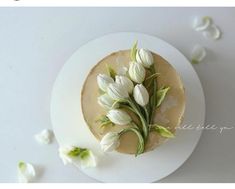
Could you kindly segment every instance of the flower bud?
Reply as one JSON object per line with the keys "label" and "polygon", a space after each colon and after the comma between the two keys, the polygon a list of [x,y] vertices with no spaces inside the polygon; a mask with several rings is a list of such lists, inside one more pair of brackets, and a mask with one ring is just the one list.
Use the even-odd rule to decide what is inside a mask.
{"label": "flower bud", "polygon": [[99,74],[97,77],[97,82],[99,87],[102,91],[106,92],[107,88],[110,83],[114,83],[114,80],[109,76],[105,74]]}
{"label": "flower bud", "polygon": [[[108,94],[104,94],[98,97],[98,104],[103,107],[107,109],[113,109],[111,108],[115,109],[119,107],[119,105],[120,104],[116,103],[115,102],[115,100],[113,100]],[[115,106],[114,104],[115,103]]]}
{"label": "flower bud", "polygon": [[121,100],[125,99],[129,97],[128,91],[120,84],[116,83],[113,83],[109,85],[107,89],[107,93],[112,99],[117,100]]}
{"label": "flower bud", "polygon": [[144,107],[144,106],[148,104],[149,100],[149,95],[147,89],[141,84],[139,84],[135,86],[133,92],[133,96],[136,102],[140,105]]}
{"label": "flower bud", "polygon": [[142,83],[144,81],[145,77],[145,68],[139,63],[135,62],[131,62],[130,64],[129,71],[129,75],[132,81],[133,81],[137,83]]}
{"label": "flower bud", "polygon": [[130,95],[132,92],[134,87],[133,83],[128,77],[124,76],[116,76],[115,78],[115,82],[122,85],[128,92]]}
{"label": "flower bud", "polygon": [[110,120],[112,122],[115,124],[120,125],[125,125],[129,124],[132,120],[128,113],[125,112],[125,111],[118,109],[112,109],[114,110],[110,110],[107,115],[107,116]]}
{"label": "flower bud", "polygon": [[153,63],[153,57],[150,51],[141,48],[141,49],[138,50],[136,54],[136,60],[139,64],[140,62],[144,67],[149,68]]}
{"label": "flower bud", "polygon": [[119,138],[119,134],[115,132],[110,132],[108,133],[104,136],[100,142],[101,148],[104,152],[109,152],[115,150],[120,144]]}

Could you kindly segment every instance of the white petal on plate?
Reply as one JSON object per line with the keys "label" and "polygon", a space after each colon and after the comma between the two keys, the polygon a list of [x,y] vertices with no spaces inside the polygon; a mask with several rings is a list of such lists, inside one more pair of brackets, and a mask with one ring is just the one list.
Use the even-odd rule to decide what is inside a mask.
{"label": "white petal on plate", "polygon": [[53,132],[51,130],[45,129],[44,130],[40,132],[41,133],[35,135],[35,139],[38,143],[43,144],[50,144],[52,142],[53,136]]}
{"label": "white petal on plate", "polygon": [[59,151],[59,156],[63,162],[65,166],[66,165],[70,163],[72,163],[73,160],[72,157],[69,156],[68,153],[73,150],[74,150],[75,147],[73,146],[67,146],[69,145],[60,147],[58,151]]}
{"label": "white petal on plate", "polygon": [[80,162],[81,168],[85,168],[96,167],[96,159],[93,153],[91,152],[93,151],[87,150],[83,152],[82,152],[80,156]]}
{"label": "white petal on plate", "polygon": [[200,45],[195,45],[192,51],[191,62],[194,64],[196,64],[200,62],[205,58],[206,54],[206,49]]}
{"label": "white petal on plate", "polygon": [[212,19],[210,17],[206,16],[202,17],[201,19],[201,17],[197,17],[195,18],[193,28],[197,31],[203,31],[209,28],[212,23]]}
{"label": "white petal on plate", "polygon": [[26,183],[31,181],[35,178],[36,174],[35,170],[32,164],[26,163],[21,161],[21,162],[18,163],[17,172],[18,170],[18,181],[21,183]]}
{"label": "white petal on plate", "polygon": [[219,28],[217,28],[219,27],[215,25],[211,25],[207,30],[203,31],[203,35],[207,38],[209,38],[215,40],[219,39],[221,36],[221,32]]}
{"label": "white petal on plate", "polygon": [[96,165],[96,159],[94,155],[91,151],[87,149],[83,151],[79,154],[75,156],[69,155],[69,152],[73,151],[77,147],[71,146],[64,146],[59,148],[59,155],[62,160],[64,164],[64,165],[71,164],[77,167],[85,168],[90,167],[95,167]]}

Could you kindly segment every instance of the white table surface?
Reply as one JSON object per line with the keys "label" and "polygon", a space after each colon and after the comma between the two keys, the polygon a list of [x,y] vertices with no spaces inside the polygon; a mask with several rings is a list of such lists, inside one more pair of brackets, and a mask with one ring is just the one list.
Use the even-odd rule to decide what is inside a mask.
{"label": "white table surface", "polygon": [[[204,89],[206,100],[206,124],[215,124],[220,127],[229,126],[235,126],[235,60],[234,56],[235,44],[234,40],[235,28],[234,20],[235,16],[235,9],[229,8],[0,8],[0,147],[1,151],[0,164],[0,182],[17,182],[16,171],[17,161],[22,160],[33,163],[39,172],[36,182],[97,182],[70,166],[64,166],[58,156],[57,151],[58,146],[55,140],[52,145],[40,146],[35,142],[33,135],[45,128],[51,128],[49,108],[51,90],[55,79],[62,66],[75,50],[88,41],[95,38],[111,32],[128,31],[135,31],[155,35],[167,41],[180,50],[185,56],[189,57],[194,44],[200,44],[208,48],[208,55],[202,63],[194,66],[201,80]],[[219,130],[205,130],[196,149],[183,166],[159,182],[235,182],[235,128],[219,134]],[[222,39],[217,41],[207,40],[199,33],[193,31],[191,26],[193,18],[198,15],[207,15],[212,16],[215,22],[223,32]]]}

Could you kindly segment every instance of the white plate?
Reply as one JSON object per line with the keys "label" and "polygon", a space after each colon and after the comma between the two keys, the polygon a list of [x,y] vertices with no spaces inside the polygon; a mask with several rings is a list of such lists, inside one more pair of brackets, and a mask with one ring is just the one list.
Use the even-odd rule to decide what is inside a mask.
{"label": "white plate", "polygon": [[178,168],[189,158],[199,140],[201,134],[201,130],[178,130],[175,138],[170,140],[155,150],[136,157],[115,152],[109,153],[105,155],[101,152],[99,143],[91,133],[85,123],[81,111],[80,94],[83,83],[90,69],[100,60],[104,57],[113,52],[122,49],[129,49],[132,45],[134,41],[138,40],[139,47],[147,48],[150,50],[159,54],[174,66],[182,78],[186,91],[186,98],[187,98],[184,124],[194,124],[192,125],[204,124],[205,112],[205,106],[203,90],[197,75],[190,63],[178,50],[164,41],[156,37],[138,33],[114,33],[102,37],[89,42],[77,50],[66,63],[60,72],[53,87],[51,102],[51,118],[56,138],[60,145],[67,145],[71,144],[89,148],[95,152],[98,156],[98,167],[81,170],[89,176],[103,182],[153,182],[163,178],[175,171]]}

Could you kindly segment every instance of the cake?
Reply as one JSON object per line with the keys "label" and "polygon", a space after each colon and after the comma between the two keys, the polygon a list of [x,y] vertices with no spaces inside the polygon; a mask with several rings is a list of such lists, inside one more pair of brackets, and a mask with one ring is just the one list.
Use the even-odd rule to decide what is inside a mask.
{"label": "cake", "polygon": [[[148,104],[145,107],[150,107],[151,95],[153,92],[153,82],[155,82],[157,89],[156,93],[163,91],[164,93],[161,103],[158,107],[154,106],[150,114],[153,112],[152,117],[149,121],[149,127],[151,127],[158,124],[160,129],[164,127],[168,133],[175,135],[177,129],[183,120],[185,107],[185,93],[182,81],[179,75],[172,65],[163,58],[157,52],[153,52],[143,49],[141,54],[141,49],[137,49],[136,45],[131,49],[121,50],[111,53],[98,62],[89,72],[82,88],[81,101],[83,117],[92,134],[100,141],[108,133],[118,133],[125,129],[134,126],[129,123],[120,125],[108,122],[111,124],[102,125],[102,119],[108,119],[107,114],[111,109],[115,109],[115,105],[110,109],[102,107],[98,100],[100,96],[106,94],[108,91],[101,90],[99,85],[97,83],[97,78],[101,73],[114,78],[113,79],[115,83],[115,75],[120,75],[116,77],[123,76],[132,80],[134,86],[144,86],[147,90],[149,94]],[[144,135],[144,131],[142,131],[141,122],[140,118],[128,108],[125,108],[127,103],[122,104],[118,102],[121,105],[117,108],[125,112],[130,116],[132,121],[140,128],[140,134],[143,135],[144,141],[144,148],[141,153],[137,153],[140,143],[139,139],[135,132],[125,132],[119,137],[119,141],[116,147],[116,151],[127,154],[139,154],[153,150],[163,143],[163,142],[173,137],[162,134],[161,130],[155,130],[161,132],[154,132],[149,128],[147,138]],[[128,71],[131,64],[140,64],[142,54],[142,59],[146,58],[144,52],[147,52],[146,56],[150,53],[152,64],[150,68],[146,68],[145,80],[142,84],[138,83],[131,78]],[[144,113],[143,108],[139,105],[135,105],[139,107],[140,112]],[[132,100],[134,100],[134,96],[131,92],[129,95]],[[151,117],[149,114],[146,114],[146,120]],[[150,71],[151,68],[156,71],[155,74]],[[148,80],[151,86],[148,86]],[[160,99],[156,99],[156,103]]]}

